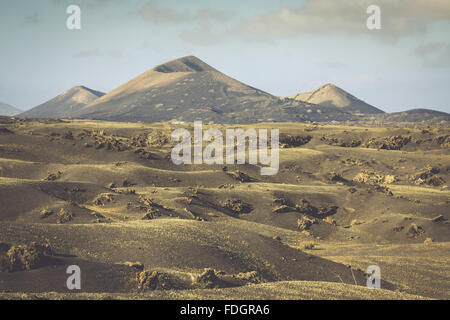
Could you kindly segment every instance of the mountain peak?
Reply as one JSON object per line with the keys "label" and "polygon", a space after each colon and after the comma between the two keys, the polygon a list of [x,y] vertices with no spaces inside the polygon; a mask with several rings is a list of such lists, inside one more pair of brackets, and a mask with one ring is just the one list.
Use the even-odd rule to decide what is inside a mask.
{"label": "mountain peak", "polygon": [[316,90],[312,92],[310,98],[314,98],[322,100],[322,99],[326,99],[326,101],[333,101],[333,105],[337,107],[347,107],[355,100],[359,100],[354,96],[337,86],[331,83],[327,83]]}
{"label": "mountain peak", "polygon": [[187,56],[180,58],[176,59],[157,66],[152,70],[163,73],[186,72],[197,72],[214,71],[218,71],[201,60],[194,56]]}
{"label": "mountain peak", "polygon": [[90,94],[94,95],[98,97],[105,95],[105,93],[91,89],[82,85],[77,86],[73,87],[65,92],[65,93],[76,94],[81,92],[82,93]]}
{"label": "mountain peak", "polygon": [[8,104],[0,102],[0,116],[12,116],[16,115],[21,112],[23,111],[19,109]]}
{"label": "mountain peak", "polygon": [[320,87],[321,88],[340,88],[335,85],[331,83],[327,83]]}
{"label": "mountain peak", "polygon": [[82,85],[78,85],[80,86],[76,86],[68,90],[71,91],[90,91],[92,90]]}
{"label": "mountain peak", "polygon": [[314,91],[298,94],[291,97],[295,99],[328,107],[334,107],[341,108],[353,113],[362,113],[366,114],[383,113],[380,109],[370,105],[359,99],[335,85],[331,83],[326,83]]}
{"label": "mountain peak", "polygon": [[69,116],[73,112],[104,95],[104,93],[79,85],[71,88],[65,91],[61,94],[44,103],[25,112],[19,115],[20,117],[41,118],[61,118]]}
{"label": "mountain peak", "polygon": [[331,83],[327,83],[325,84],[313,92],[315,93],[321,91],[331,91],[338,92],[341,94],[348,95],[352,96],[350,94],[341,88]]}

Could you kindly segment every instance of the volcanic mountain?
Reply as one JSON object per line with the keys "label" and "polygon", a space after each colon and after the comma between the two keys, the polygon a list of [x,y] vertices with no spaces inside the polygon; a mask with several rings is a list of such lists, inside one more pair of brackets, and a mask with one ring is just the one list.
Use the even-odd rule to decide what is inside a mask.
{"label": "volcanic mountain", "polygon": [[3,116],[13,116],[23,111],[21,110],[5,103],[0,102],[0,115]]}
{"label": "volcanic mountain", "polygon": [[375,107],[368,104],[352,95],[340,88],[332,84],[328,83],[311,92],[301,93],[290,97],[290,98],[315,104],[328,107],[336,107],[349,112],[353,113],[372,114],[383,113],[383,111]]}
{"label": "volcanic mountain", "polygon": [[149,122],[174,120],[178,121],[191,122],[195,120],[210,121],[220,123],[241,123],[274,120],[281,121],[316,120],[322,120],[326,117],[331,119],[348,119],[348,114],[339,110],[331,110],[331,114],[324,115],[320,113],[326,109],[303,102],[290,99],[281,99],[265,92],[242,83],[220,72],[197,58],[193,56],[188,56],[154,67],[112,91],[99,99],[81,108],[72,114],[72,118],[82,118],[119,121],[142,121]]}
{"label": "volcanic mountain", "polygon": [[70,116],[74,112],[104,95],[104,93],[87,88],[83,86],[76,86],[66,91],[52,99],[19,115],[20,117],[33,118],[65,118]]}

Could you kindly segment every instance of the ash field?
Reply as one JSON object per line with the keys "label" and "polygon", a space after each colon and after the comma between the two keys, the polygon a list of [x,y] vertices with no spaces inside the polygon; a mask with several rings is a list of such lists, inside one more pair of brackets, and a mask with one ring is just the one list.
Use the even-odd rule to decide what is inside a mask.
{"label": "ash field", "polygon": [[[450,130],[446,124],[423,126],[417,124],[385,126],[279,122],[239,125],[240,128],[278,128],[280,132],[279,171],[275,176],[261,176],[257,165],[174,165],[171,160],[171,132],[180,127],[192,130],[192,124],[111,122],[87,120],[26,119],[1,117],[0,125],[0,298],[12,299],[291,299],[448,299],[450,242],[449,207]],[[69,291],[66,286],[66,267],[77,264],[82,271],[82,290]],[[366,287],[366,268],[375,264],[381,268],[381,290],[372,290]],[[224,124],[211,124],[204,127],[224,130],[232,126]]]}

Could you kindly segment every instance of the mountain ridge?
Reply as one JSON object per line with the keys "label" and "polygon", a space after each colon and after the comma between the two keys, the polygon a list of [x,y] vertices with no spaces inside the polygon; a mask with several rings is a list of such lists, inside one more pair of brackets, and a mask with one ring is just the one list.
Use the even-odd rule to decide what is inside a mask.
{"label": "mountain ridge", "polygon": [[38,106],[19,115],[20,117],[86,119],[126,122],[159,122],[163,121],[190,122],[197,120],[219,123],[243,123],[273,121],[283,122],[290,121],[389,121],[403,121],[410,119],[414,121],[430,120],[439,121],[448,119],[448,115],[436,113],[423,109],[407,111],[400,113],[388,113],[368,104],[333,84],[328,83],[311,92],[301,93],[288,97],[278,97],[239,81],[219,71],[195,56],[185,56],[155,66],[142,73],[105,94],[83,86],[77,86]]}
{"label": "mountain ridge", "polygon": [[104,95],[104,93],[89,88],[81,85],[70,88],[67,90],[55,97],[33,108],[18,115],[19,117],[36,118],[63,118],[68,117],[75,111]]}
{"label": "mountain ridge", "polygon": [[120,121],[166,121],[174,119],[181,121],[192,121],[198,119],[217,122],[233,122],[237,120],[247,122],[252,119],[263,118],[272,111],[273,107],[279,107],[280,99],[268,93],[245,84],[222,73],[194,56],[187,56],[167,62],[152,68],[118,87],[99,99],[83,107],[71,116],[76,117]]}
{"label": "mountain ridge", "polygon": [[164,73],[185,72],[196,72],[215,71],[219,71],[204,62],[196,57],[191,55],[192,56],[187,56],[171,60],[165,63],[159,65],[151,69],[155,71]]}
{"label": "mountain ridge", "polygon": [[0,102],[0,115],[3,116],[14,116],[22,112],[24,111],[18,108],[3,102]]}

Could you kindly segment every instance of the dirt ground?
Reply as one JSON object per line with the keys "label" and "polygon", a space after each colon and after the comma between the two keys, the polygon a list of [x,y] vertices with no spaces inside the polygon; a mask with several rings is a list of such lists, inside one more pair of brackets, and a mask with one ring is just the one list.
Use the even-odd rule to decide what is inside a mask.
{"label": "dirt ground", "polygon": [[[170,159],[173,143],[170,139],[171,132],[183,126],[192,131],[192,126],[163,123],[122,123],[91,121],[22,120],[0,117],[0,297],[7,299],[109,299],[253,299],[415,299],[426,298],[449,299],[450,217],[450,129],[444,124],[431,127],[409,126],[378,127],[304,123],[260,123],[232,127],[280,129],[280,163],[278,175],[262,176],[258,165],[174,165]],[[81,267],[83,288],[75,293],[66,288],[66,267],[74,264]],[[381,268],[382,290],[366,289],[366,270],[372,264]],[[228,125],[204,125],[204,129],[217,128],[224,132]]]}

